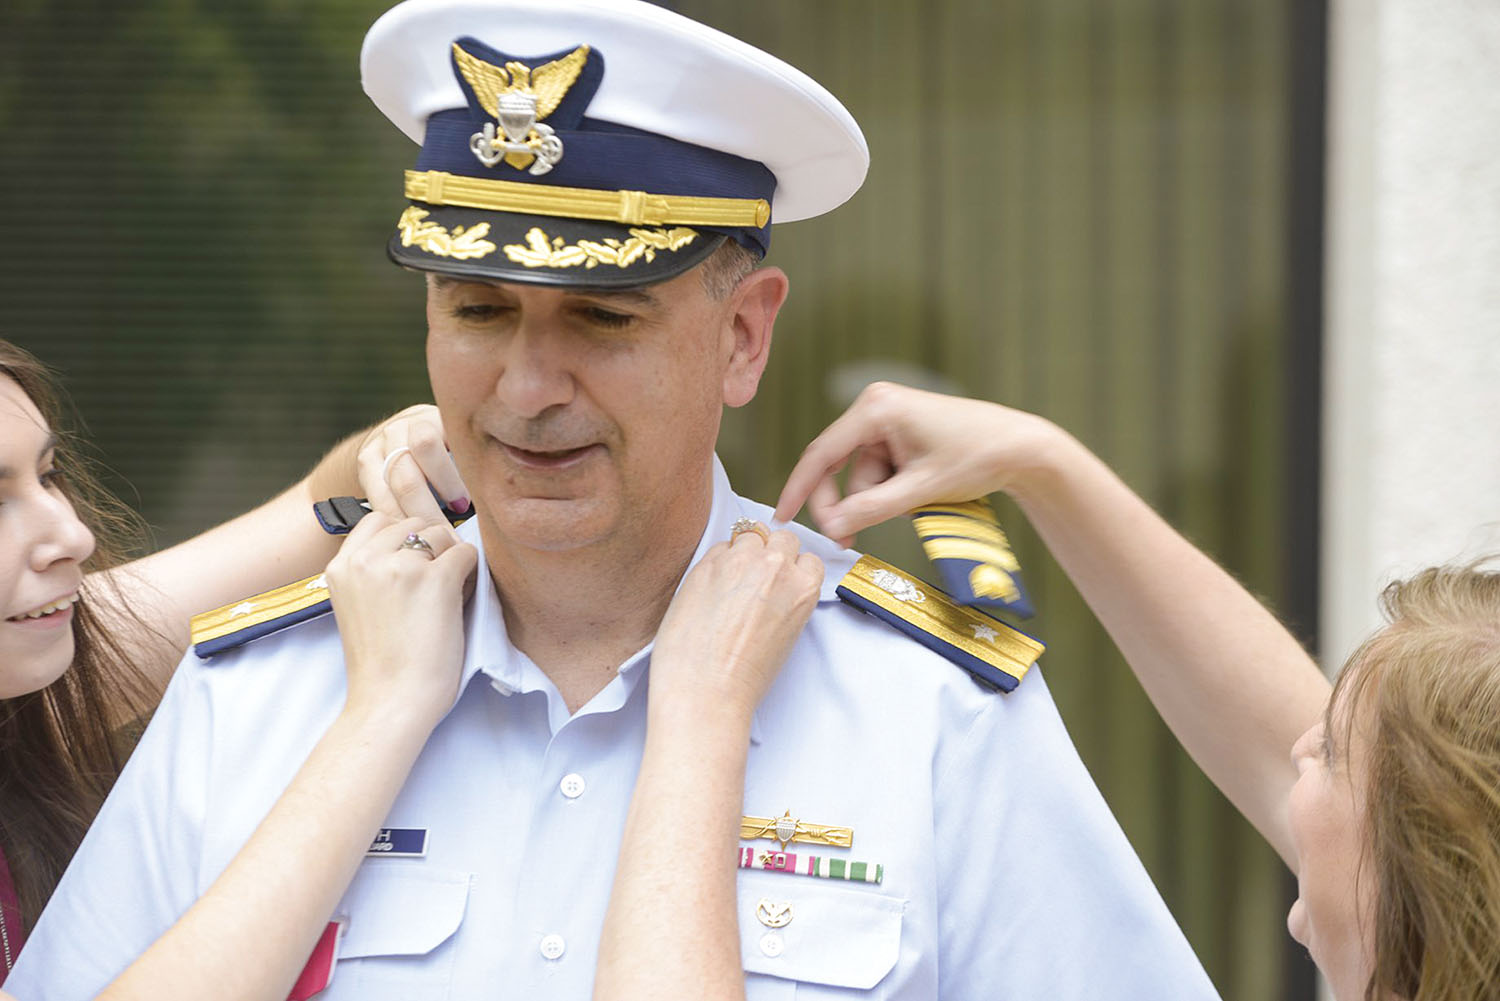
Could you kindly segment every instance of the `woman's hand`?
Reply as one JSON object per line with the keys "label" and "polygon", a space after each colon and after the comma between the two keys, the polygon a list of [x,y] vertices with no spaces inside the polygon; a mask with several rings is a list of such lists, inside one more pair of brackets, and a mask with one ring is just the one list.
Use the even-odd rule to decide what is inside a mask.
{"label": "woman's hand", "polygon": [[421,403],[404,409],[370,430],[359,446],[357,457],[358,475],[362,492],[373,508],[393,517],[414,517],[436,522],[443,517],[433,493],[454,512],[464,514],[471,504],[468,491],[447,450],[440,417],[436,406]]}
{"label": "woman's hand", "polygon": [[100,1001],[159,1001],[180,998],[266,999],[286,997],[439,720],[455,701],[463,657],[462,590],[478,559],[475,547],[459,541],[447,524],[372,512],[357,523],[326,572],[346,656],[348,690],[346,703],[252,837],[188,912],[98,997]]}
{"label": "woman's hand", "polygon": [[[346,712],[367,713],[395,709],[404,717],[433,727],[456,700],[464,652],[462,615],[464,585],[478,562],[475,547],[460,541],[445,521],[396,520],[378,511],[362,518],[325,571],[345,653],[348,682]],[[429,548],[407,541],[415,537]]]}
{"label": "woman's hand", "polygon": [[[596,1001],[646,997],[735,999],[745,997],[736,914],[735,862],[752,716],[816,605],[824,571],[819,559],[800,551],[795,535],[786,531],[771,533],[759,525],[711,548],[682,582],[659,629],[651,661],[645,749],[624,830],[613,889],[599,948],[594,995]],[[659,956],[660,927],[676,930],[670,963]]]}
{"label": "woman's hand", "polygon": [[747,722],[774,679],[816,604],[823,577],[822,563],[810,553],[800,553],[797,539],[790,531],[767,532],[761,525],[758,531],[747,531],[710,548],[685,579],[671,603],[658,634],[652,656],[650,702],[653,712],[683,710],[688,714],[727,712]]}
{"label": "woman's hand", "polygon": [[[856,532],[934,501],[962,502],[1001,490],[1019,496],[1071,438],[1045,419],[993,403],[941,395],[890,383],[875,383],[864,389],[849,409],[808,445],[792,472],[777,504],[775,519],[789,522],[806,502],[813,520],[823,532],[849,546]],[[834,475],[853,459],[843,498]]]}

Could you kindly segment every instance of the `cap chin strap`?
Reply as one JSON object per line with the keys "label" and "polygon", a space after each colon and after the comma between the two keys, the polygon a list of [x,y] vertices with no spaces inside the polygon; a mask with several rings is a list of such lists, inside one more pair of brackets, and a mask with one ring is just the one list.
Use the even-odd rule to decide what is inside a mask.
{"label": "cap chin strap", "polygon": [[487,210],[604,221],[636,226],[763,227],[769,222],[770,206],[766,200],[666,195],[626,190],[601,190],[474,178],[438,171],[405,171],[405,194],[408,199],[436,206],[445,205]]}

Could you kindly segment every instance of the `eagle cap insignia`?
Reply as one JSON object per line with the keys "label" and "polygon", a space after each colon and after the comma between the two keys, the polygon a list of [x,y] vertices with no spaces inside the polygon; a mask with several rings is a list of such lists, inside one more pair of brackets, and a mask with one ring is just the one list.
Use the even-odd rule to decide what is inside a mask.
{"label": "eagle cap insignia", "polygon": [[503,161],[513,168],[538,176],[549,172],[561,159],[565,150],[553,127],[543,121],[557,109],[577,81],[589,59],[590,47],[584,44],[561,56],[534,67],[514,58],[492,63],[469,49],[483,47],[472,39],[460,39],[451,45],[455,71],[471,96],[471,106],[475,104],[495,120],[486,122],[470,138],[470,147],[477,159],[487,167],[494,167]]}

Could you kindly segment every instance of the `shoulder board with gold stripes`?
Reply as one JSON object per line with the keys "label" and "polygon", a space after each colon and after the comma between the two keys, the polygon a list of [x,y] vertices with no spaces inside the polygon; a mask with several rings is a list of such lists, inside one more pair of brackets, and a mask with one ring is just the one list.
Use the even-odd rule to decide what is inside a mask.
{"label": "shoulder board with gold stripes", "polygon": [[918,642],[970,672],[977,680],[1006,692],[1014,690],[1045,648],[1043,643],[975,609],[959,605],[939,589],[919,583],[895,567],[868,555],[862,556],[837,587],[838,598],[853,606],[880,618]]}
{"label": "shoulder board with gold stripes", "polygon": [[924,505],[909,513],[926,555],[940,574],[944,589],[957,603],[967,606],[999,608],[1023,618],[1031,618],[1034,610],[1022,579],[1020,566],[988,500],[982,498],[962,503]]}
{"label": "shoulder board with gold stripes", "polygon": [[204,659],[307,620],[321,616],[331,610],[331,600],[324,576],[319,574],[192,617],[191,633],[195,655]]}

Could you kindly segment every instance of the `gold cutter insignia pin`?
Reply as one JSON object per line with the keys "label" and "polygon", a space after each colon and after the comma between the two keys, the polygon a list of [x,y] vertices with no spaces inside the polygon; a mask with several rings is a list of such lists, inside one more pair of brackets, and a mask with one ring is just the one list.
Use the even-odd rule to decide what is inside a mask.
{"label": "gold cutter insignia pin", "polygon": [[792,921],[794,915],[792,902],[774,902],[767,898],[760,898],[757,904],[756,911],[757,919],[766,927],[775,929],[784,927]]}
{"label": "gold cutter insignia pin", "polygon": [[853,828],[811,824],[792,817],[788,809],[781,817],[764,817],[742,816],[740,839],[768,839],[778,841],[784,850],[788,843],[796,843],[852,847]]}

